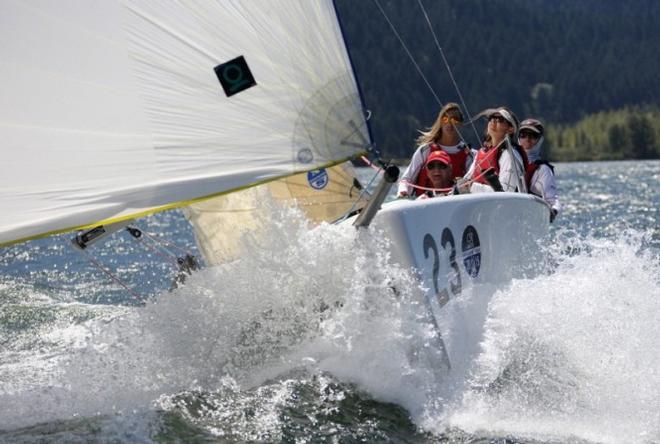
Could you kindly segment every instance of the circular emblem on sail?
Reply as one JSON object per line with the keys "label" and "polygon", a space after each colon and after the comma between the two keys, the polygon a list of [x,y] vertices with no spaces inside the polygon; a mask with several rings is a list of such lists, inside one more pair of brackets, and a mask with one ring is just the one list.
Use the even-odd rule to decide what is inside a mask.
{"label": "circular emblem on sail", "polygon": [[313,170],[308,172],[307,177],[308,182],[311,187],[318,190],[322,189],[326,187],[329,181],[329,177],[327,171],[324,169],[320,169],[318,170]]}
{"label": "circular emblem on sail", "polygon": [[301,148],[297,153],[297,158],[298,162],[305,164],[311,163],[313,161],[314,157],[313,152],[308,148]]}
{"label": "circular emblem on sail", "polygon": [[[366,151],[370,143],[369,135],[364,113],[361,104],[352,76],[345,74],[335,78],[324,84],[317,86],[315,91],[308,96],[302,109],[298,112],[292,136],[293,158],[295,162],[323,164],[352,157],[361,152]],[[305,150],[311,155],[302,155]]]}
{"label": "circular emblem on sail", "polygon": [[462,237],[462,249],[463,263],[468,275],[473,278],[478,276],[480,270],[481,260],[480,243],[477,231],[473,226],[469,225],[465,228]]}

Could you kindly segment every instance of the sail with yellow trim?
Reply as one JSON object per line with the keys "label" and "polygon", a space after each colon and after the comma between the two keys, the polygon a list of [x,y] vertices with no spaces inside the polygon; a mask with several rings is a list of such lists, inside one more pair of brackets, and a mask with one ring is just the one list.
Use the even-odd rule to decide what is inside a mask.
{"label": "sail with yellow trim", "polygon": [[266,184],[193,204],[184,209],[185,214],[193,227],[198,246],[204,257],[207,265],[216,265],[237,259],[244,251],[244,236],[249,233],[251,237],[267,235],[268,214],[264,214],[262,202],[267,199],[283,205],[297,207],[311,223],[334,221],[349,213],[362,209],[366,202],[365,195],[361,193],[362,187],[355,177],[356,173],[350,161],[327,169],[324,168],[288,177]]}
{"label": "sail with yellow trim", "polygon": [[200,201],[298,174],[333,167],[365,151],[371,142],[358,89],[332,0],[267,0],[158,2],[145,0],[120,0],[99,2],[11,0],[3,3],[0,19],[0,39],[4,42],[0,51],[0,139],[4,150],[0,178],[0,246],[42,236],[125,220]]}

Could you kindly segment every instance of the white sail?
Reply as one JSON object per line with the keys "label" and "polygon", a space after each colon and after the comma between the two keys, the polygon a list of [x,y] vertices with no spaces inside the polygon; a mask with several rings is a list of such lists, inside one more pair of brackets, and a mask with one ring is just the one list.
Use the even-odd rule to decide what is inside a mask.
{"label": "white sail", "polygon": [[3,42],[0,60],[0,132],[3,156],[0,178],[0,245],[53,233],[132,218],[308,170],[335,164],[365,150],[370,141],[362,106],[333,5],[330,0],[160,1],[65,1],[51,2],[6,0],[0,7],[0,38]]}

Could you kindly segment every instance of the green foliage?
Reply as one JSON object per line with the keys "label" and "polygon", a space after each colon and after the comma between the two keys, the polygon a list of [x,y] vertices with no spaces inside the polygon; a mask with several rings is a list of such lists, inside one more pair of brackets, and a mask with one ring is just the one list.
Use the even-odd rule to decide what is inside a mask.
{"label": "green foliage", "polygon": [[[627,152],[609,146],[609,128],[597,137],[603,144],[584,148],[581,153],[574,153],[568,148],[593,139],[594,135],[584,130],[569,131],[571,125],[591,114],[633,106],[660,106],[660,25],[660,2],[653,0],[626,2],[611,0],[421,0],[471,114],[489,107],[507,104],[521,119],[532,115],[552,125],[566,127],[565,139],[553,140],[558,158],[565,155],[571,158],[622,158],[652,155],[645,147],[651,141],[646,123],[633,122],[635,141],[622,143],[625,131],[613,130],[614,146],[631,146]],[[413,64],[373,0],[335,0],[366,105],[373,113],[372,125],[377,146],[388,156],[407,158],[412,153],[418,130],[427,128],[433,123],[441,102],[460,101],[421,9],[416,0],[378,0],[390,19],[437,96],[437,100]],[[479,140],[471,128],[462,131],[468,142],[478,146]],[[629,128],[628,122],[620,121],[621,128]],[[477,128],[478,134],[484,130],[482,122]]]}
{"label": "green foliage", "polygon": [[660,109],[653,108],[627,107],[616,111],[606,111],[587,116],[573,125],[548,125],[546,132],[546,137],[551,159],[565,161],[641,159],[660,158]]}

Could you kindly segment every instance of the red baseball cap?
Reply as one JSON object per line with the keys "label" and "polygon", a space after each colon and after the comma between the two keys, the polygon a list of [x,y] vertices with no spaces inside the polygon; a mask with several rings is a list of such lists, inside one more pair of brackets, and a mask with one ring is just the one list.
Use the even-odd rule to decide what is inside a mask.
{"label": "red baseball cap", "polygon": [[440,150],[435,150],[430,153],[425,163],[425,166],[434,161],[439,161],[449,166],[451,166],[451,159],[449,155],[444,151]]}

